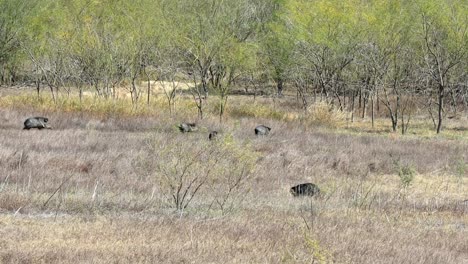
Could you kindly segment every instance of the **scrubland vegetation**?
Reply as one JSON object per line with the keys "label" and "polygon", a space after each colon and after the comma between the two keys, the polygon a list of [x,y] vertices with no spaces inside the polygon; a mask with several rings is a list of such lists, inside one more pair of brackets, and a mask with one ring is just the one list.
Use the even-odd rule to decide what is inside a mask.
{"label": "scrubland vegetation", "polygon": [[[466,121],[451,119],[443,133],[437,136],[428,123],[403,136],[377,121],[374,131],[368,121],[359,118],[352,124],[340,115],[321,114],[307,122],[290,114],[286,97],[279,100],[274,110],[270,98],[258,98],[255,104],[250,97],[233,97],[233,104],[251,107],[252,115],[241,116],[237,111],[229,112],[222,124],[214,113],[198,121],[199,131],[185,134],[180,133],[176,126],[180,120],[197,116],[195,105],[190,105],[190,96],[171,116],[162,103],[137,113],[125,110],[107,111],[109,102],[102,99],[86,104],[95,106],[80,110],[67,110],[75,105],[68,101],[56,106],[45,97],[39,107],[24,90],[18,95],[3,95],[1,102],[2,117],[0,161],[1,179],[0,192],[1,262],[31,263],[42,262],[74,263],[78,262],[261,263],[390,263],[397,262],[420,263],[465,263],[468,257],[467,227],[468,222]],[[290,187],[301,182],[315,182],[323,191],[320,197],[304,198],[293,197],[289,192]],[[37,114],[48,116],[54,129],[22,131],[22,119]],[[261,122],[273,127],[272,133],[265,137],[256,137],[252,129]],[[208,132],[212,128],[221,132],[217,141],[207,141]],[[24,100],[22,105],[10,103],[16,100]]]}
{"label": "scrubland vegetation", "polygon": [[[168,1],[96,1],[0,0],[0,173],[0,263],[468,263],[468,173],[467,4],[463,1],[302,1],[298,0]],[[289,187],[306,182],[316,183],[322,192],[317,197],[292,197]],[[33,116],[48,116],[52,130],[22,130],[25,118]],[[197,122],[198,131],[180,134],[177,127],[180,122]],[[253,128],[260,123],[272,128],[270,135],[256,137]],[[220,132],[216,140],[208,141],[208,133],[213,130]]]}

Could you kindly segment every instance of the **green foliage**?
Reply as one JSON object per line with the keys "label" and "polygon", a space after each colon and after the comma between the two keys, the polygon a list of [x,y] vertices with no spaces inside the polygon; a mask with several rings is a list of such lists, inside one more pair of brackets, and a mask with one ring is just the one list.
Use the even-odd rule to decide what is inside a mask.
{"label": "green foliage", "polygon": [[414,26],[413,22],[414,10],[410,2],[402,1],[375,1],[373,4],[373,8],[367,11],[369,19],[368,22],[372,40],[379,44],[379,46],[388,46],[396,48],[403,41],[411,34],[410,29]]}
{"label": "green foliage", "polygon": [[[248,78],[258,82],[276,81],[278,87],[295,88],[302,94],[303,108],[307,108],[312,92],[324,94],[328,103],[340,100],[364,81],[368,95],[383,90],[379,95],[388,94],[390,98],[403,91],[413,93],[415,89],[433,95],[434,84],[441,83],[449,88],[452,83],[465,83],[468,51],[468,26],[467,6],[464,1],[442,0],[391,1],[327,0],[236,0],[228,1],[104,0],[100,1],[78,0],[1,0],[0,6],[4,11],[0,15],[0,73],[20,71],[31,81],[41,81],[57,94],[64,87],[92,87],[103,97],[109,97],[111,89],[124,86],[132,90],[132,107],[136,107],[146,88],[138,85],[141,80],[166,78],[162,72],[180,73],[186,81],[195,82],[195,90],[202,88],[206,96],[212,91],[219,97],[218,113],[221,118],[226,109],[230,88],[239,81],[243,86]],[[200,92],[196,109],[202,104]]]}
{"label": "green foliage", "polygon": [[349,43],[355,40],[360,31],[355,29],[360,28],[360,23],[361,13],[363,9],[361,2],[352,0],[346,1],[333,0],[335,1],[319,0],[314,1],[295,0],[288,1],[287,8],[291,15],[291,18],[295,25],[298,39],[307,42],[316,44],[320,46],[326,46],[332,49],[339,49],[342,43]]}
{"label": "green foliage", "polygon": [[416,172],[413,166],[409,165],[403,165],[399,163],[401,162],[396,162],[395,164],[402,187],[406,189],[407,188],[411,185],[414,179]]}
{"label": "green foliage", "polygon": [[[419,15],[415,21],[416,23],[415,31],[421,40],[427,39],[433,46],[434,51],[439,52],[444,52],[446,56],[453,60],[453,56],[458,56],[461,49],[465,54],[468,47],[468,19],[467,4],[456,4],[451,1],[416,1],[415,6],[416,11]],[[421,41],[422,49],[420,50],[424,51],[427,44]]]}
{"label": "green foliage", "polygon": [[292,27],[288,21],[288,16],[284,9],[285,1],[279,1],[278,6],[275,11],[273,18],[267,25],[263,34],[259,41],[261,46],[260,52],[262,61],[265,65],[264,68],[268,69],[270,73],[269,74],[276,80],[287,80],[288,68],[290,67],[292,56],[294,49],[294,35],[291,33]]}
{"label": "green foliage", "polygon": [[0,17],[0,85],[8,75],[15,74],[16,68],[20,67],[24,59],[23,53],[21,47],[24,43],[24,36],[26,32],[26,27],[23,25],[27,25],[33,12],[34,12],[37,2],[36,0],[29,1],[27,0],[0,0],[0,10],[1,8]]}

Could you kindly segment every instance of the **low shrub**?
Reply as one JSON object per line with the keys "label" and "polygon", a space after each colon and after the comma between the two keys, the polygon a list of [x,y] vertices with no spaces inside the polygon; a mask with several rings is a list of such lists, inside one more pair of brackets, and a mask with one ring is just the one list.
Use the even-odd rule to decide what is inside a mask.
{"label": "low shrub", "polygon": [[215,206],[224,213],[232,211],[248,190],[246,182],[250,180],[252,173],[255,168],[257,154],[248,146],[234,141],[233,137],[228,134],[214,142],[193,138],[187,139],[187,135],[178,135],[167,138],[156,138],[148,143],[148,151],[146,155],[139,158],[136,167],[141,174],[150,174],[169,204],[179,211],[187,208],[196,197],[210,193],[205,197],[212,197],[211,207]]}

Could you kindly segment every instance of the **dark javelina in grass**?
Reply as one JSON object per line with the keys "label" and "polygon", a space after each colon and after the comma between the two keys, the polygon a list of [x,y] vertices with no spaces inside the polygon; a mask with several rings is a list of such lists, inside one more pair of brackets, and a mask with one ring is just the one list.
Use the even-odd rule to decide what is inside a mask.
{"label": "dark javelina in grass", "polygon": [[42,129],[45,128],[49,129],[53,128],[51,127],[47,124],[48,120],[48,118],[42,117],[31,117],[27,119],[26,119],[24,123],[24,129],[28,130],[32,128]]}
{"label": "dark javelina in grass", "polygon": [[218,132],[216,131],[211,131],[209,134],[209,140],[212,140],[216,139],[216,138],[218,134]]}
{"label": "dark javelina in grass", "polygon": [[311,196],[318,195],[320,192],[320,190],[317,185],[316,185],[312,183],[304,183],[295,186],[290,189],[291,194],[294,196]]}
{"label": "dark javelina in grass", "polygon": [[194,123],[181,123],[178,127],[181,132],[183,133],[196,131],[197,129],[196,124]]}
{"label": "dark javelina in grass", "polygon": [[271,129],[271,128],[264,125],[260,125],[255,128],[255,133],[257,136],[260,135],[268,135]]}

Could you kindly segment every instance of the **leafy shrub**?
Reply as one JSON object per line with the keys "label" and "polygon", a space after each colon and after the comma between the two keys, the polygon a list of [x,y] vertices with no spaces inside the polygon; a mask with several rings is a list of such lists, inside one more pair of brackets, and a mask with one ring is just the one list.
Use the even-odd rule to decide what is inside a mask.
{"label": "leafy shrub", "polygon": [[217,141],[214,147],[218,149],[217,154],[222,158],[215,168],[216,173],[216,177],[213,181],[209,183],[209,187],[210,193],[213,197],[213,204],[219,208],[223,214],[230,212],[242,201],[249,189],[246,184],[252,177],[258,155],[256,152],[252,151],[250,145],[241,145],[235,141],[230,133],[219,141]]}
{"label": "leafy shrub", "polygon": [[402,165],[398,163],[397,166],[398,171],[398,175],[400,179],[401,185],[402,183],[403,188],[406,188],[410,186],[414,179],[415,174],[416,172],[414,168],[412,166],[408,165]]}

